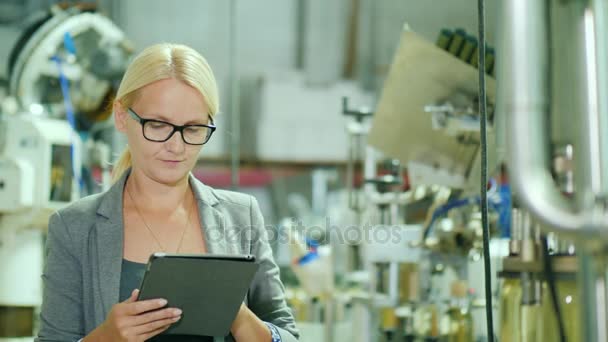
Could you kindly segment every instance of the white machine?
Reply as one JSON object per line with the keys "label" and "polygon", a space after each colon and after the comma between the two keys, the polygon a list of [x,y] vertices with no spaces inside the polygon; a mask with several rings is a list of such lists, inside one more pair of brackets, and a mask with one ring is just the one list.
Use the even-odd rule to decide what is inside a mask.
{"label": "white machine", "polygon": [[4,133],[0,142],[0,228],[0,308],[0,326],[4,331],[0,337],[0,341],[8,341],[6,337],[25,337],[33,335],[36,310],[40,305],[42,297],[41,278],[43,259],[43,236],[51,213],[78,197],[78,184],[73,176],[75,165],[79,166],[80,143],[78,137],[66,121],[33,116],[28,114],[6,116],[0,123]]}
{"label": "white machine", "polygon": [[106,106],[125,69],[133,50],[120,29],[107,18],[95,12],[82,12],[75,9],[62,10],[55,6],[49,11],[43,11],[26,24],[27,29],[9,31],[19,35],[14,44],[4,44],[0,50],[0,65],[6,64],[8,89],[0,89],[0,342],[32,341],[37,329],[38,308],[41,304],[44,239],[49,217],[54,211],[84,195],[103,190],[109,183],[109,161],[112,148],[117,144]]}

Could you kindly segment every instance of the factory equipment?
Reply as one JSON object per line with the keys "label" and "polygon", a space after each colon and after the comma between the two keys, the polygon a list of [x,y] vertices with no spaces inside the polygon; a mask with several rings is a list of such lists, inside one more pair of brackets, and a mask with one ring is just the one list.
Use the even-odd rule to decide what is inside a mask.
{"label": "factory equipment", "polygon": [[[94,123],[102,120],[110,114],[105,107],[109,98],[113,93],[115,83],[119,81],[125,69],[132,50],[122,31],[105,16],[92,12],[81,12],[75,9],[62,10],[54,7],[39,20],[23,31],[17,43],[13,47],[8,60],[9,78],[9,93],[16,98],[21,108],[42,107],[44,112],[53,117],[68,118],[72,109],[79,130],[90,127]],[[65,93],[64,86],[69,86],[69,94]]]}
{"label": "factory equipment", "polygon": [[[489,125],[489,171],[497,177],[489,194],[490,224],[495,236],[509,238],[509,255],[500,260],[500,341],[608,341],[606,287],[606,228],[608,221],[606,206],[608,163],[608,117],[605,112],[608,99],[607,61],[608,49],[606,41],[608,6],[600,0],[546,1],[507,0],[502,2],[500,33],[496,62],[499,94],[495,96],[493,79],[488,77]],[[369,143],[387,156],[397,158],[406,166],[413,192],[420,186],[434,186],[431,205],[427,206],[424,238],[413,246],[426,252],[421,258],[432,266],[421,270],[421,278],[430,273],[430,297],[421,295],[413,314],[417,338],[444,338],[471,341],[470,326],[470,300],[462,274],[453,250],[461,251],[461,257],[479,249],[478,211],[481,198],[471,195],[479,190],[477,183],[480,139],[478,127],[476,71],[470,66],[406,30],[386,81],[369,133]],[[457,281],[440,283],[437,279],[449,268],[456,270]],[[441,290],[451,286],[451,304],[446,306]],[[379,315],[389,327],[394,320],[383,310]],[[513,209],[510,197],[511,185],[513,189]],[[444,266],[446,255],[452,265]]]}
{"label": "factory equipment", "polygon": [[[454,210],[455,216],[442,217],[436,220],[433,234],[427,238],[424,237],[423,225],[414,225],[392,224],[386,202],[371,202],[378,206],[378,217],[383,224],[371,227],[371,232],[382,232],[385,227],[402,229],[400,238],[394,241],[376,241],[365,245],[364,253],[370,275],[370,304],[372,337],[368,340],[391,341],[414,341],[428,339],[441,339],[455,337],[454,341],[473,341],[472,302],[474,298],[469,291],[468,278],[470,259],[480,248],[481,231],[474,208]],[[413,202],[411,197],[399,207],[406,208]],[[383,176],[385,182],[378,182],[386,187],[390,177]],[[400,197],[393,194],[393,204]],[[440,193],[434,195],[442,197]],[[437,212],[430,209],[430,213]]]}
{"label": "factory equipment", "polygon": [[368,233],[372,238],[364,242],[363,252],[366,268],[370,275],[370,308],[378,319],[372,319],[371,331],[373,336],[378,336],[372,340],[387,341],[399,341],[404,333],[404,325],[411,325],[413,321],[412,313],[419,301],[419,265],[421,258],[421,252],[418,248],[410,246],[415,242],[420,240],[422,233],[421,225],[408,225],[404,224],[401,213],[404,206],[403,193],[400,186],[403,183],[398,162],[392,173],[365,180],[375,186],[375,191],[370,193],[367,200],[369,205],[376,207],[377,217],[367,217],[377,222],[362,229],[369,229]]}
{"label": "factory equipment", "polygon": [[[558,249],[548,254],[547,240],[542,238],[540,226],[532,219],[529,213],[519,208],[513,208],[512,237],[510,241],[509,256],[503,259],[503,267],[499,274],[503,282],[499,304],[500,310],[500,341],[560,341],[560,329],[564,329],[565,335],[568,341],[580,341],[580,316],[577,312],[581,302],[576,284],[577,261],[575,255],[559,253]],[[556,315],[556,311],[552,297],[555,290],[560,308],[560,323]]]}
{"label": "factory equipment", "polygon": [[35,326],[35,310],[40,306],[42,298],[41,278],[43,257],[43,233],[51,213],[79,196],[79,188],[73,173],[73,165],[79,165],[80,144],[75,133],[66,121],[35,116],[26,113],[7,116],[0,120],[0,125],[5,131],[0,142],[0,341],[10,338],[33,336]]}
{"label": "factory equipment", "polygon": [[[361,194],[355,191],[355,173],[357,164],[363,162],[366,158],[371,159],[370,152],[366,153],[366,140],[370,129],[369,120],[373,115],[372,110],[366,107],[358,109],[349,108],[349,102],[347,97],[343,97],[342,102],[342,114],[353,118],[346,127],[349,137],[349,150],[346,174],[346,185],[348,193],[348,197],[349,207],[356,212],[360,212],[363,208],[361,201]],[[372,170],[364,169],[368,173]]]}
{"label": "factory equipment", "polygon": [[122,143],[113,129],[108,106],[131,56],[133,49],[121,30],[105,16],[94,12],[83,12],[73,8],[63,10],[53,6],[49,11],[33,14],[24,30],[11,31],[13,35],[18,35],[15,45],[3,46],[3,58],[0,62],[6,64],[8,84],[7,98],[2,100],[5,104],[1,115],[9,115],[19,112],[66,120],[80,136],[85,153],[82,154],[83,174],[79,177],[80,169],[74,174],[81,179],[80,186],[83,195],[99,192],[109,186],[111,152],[122,148]]}
{"label": "factory equipment", "polygon": [[[554,262],[544,262],[545,268],[553,266],[556,274],[555,281],[547,279],[548,288],[555,310],[544,310],[543,319],[557,319],[560,335],[558,340],[608,341],[605,252],[608,217],[606,206],[608,163],[608,117],[605,112],[608,98],[607,60],[608,48],[606,41],[608,10],[605,1],[540,1],[510,0],[502,2],[499,55],[497,62],[501,102],[497,112],[505,118],[509,154],[508,165],[516,199],[524,212],[529,212],[543,233],[553,233],[560,241],[571,240],[577,244],[575,249],[565,246],[566,251],[576,251],[576,263],[570,255],[549,258]],[[571,145],[573,174],[559,177],[559,180],[574,180],[565,187],[556,184],[548,161],[556,152],[551,142],[566,142]],[[574,306],[581,311],[575,314],[580,320],[570,320]],[[573,270],[576,270],[578,290],[574,289]],[[567,267],[562,258],[574,264]],[[560,279],[564,272],[570,279]],[[563,243],[557,243],[559,253]],[[522,299],[525,288],[522,281]]]}
{"label": "factory equipment", "polygon": [[[540,226],[525,209],[514,207],[512,213],[511,238],[509,242],[509,255],[502,260],[503,266],[499,275],[503,283],[499,305],[500,309],[500,341],[558,341],[562,332],[568,341],[581,341],[579,328],[581,323],[578,308],[580,301],[576,279],[577,268],[576,249],[572,242],[554,234],[548,235],[542,232]],[[554,147],[553,165],[552,172],[557,185],[565,196],[574,196],[574,178],[572,145],[568,144],[563,146],[558,145]],[[559,310],[555,307],[554,299],[558,300]]]}
{"label": "factory equipment", "polygon": [[[436,46],[409,29],[406,24],[380,98],[369,135],[369,144],[388,156],[399,159],[403,166],[407,168],[411,186],[424,185],[439,185],[455,189],[463,189],[476,192],[479,186],[470,187],[466,180],[474,176],[475,171],[475,161],[479,153],[479,119],[476,110],[477,96],[477,69]],[[490,105],[495,102],[495,81],[489,77],[488,82],[488,98]],[[497,164],[490,159],[489,170],[495,169]]]}
{"label": "factory equipment", "polygon": [[[501,163],[507,163],[500,175],[505,190],[496,208],[496,234],[511,239],[509,255],[502,260],[500,312],[500,341],[607,341],[606,234],[608,219],[606,207],[608,164],[608,117],[605,112],[608,99],[607,63],[608,49],[605,37],[607,31],[608,9],[604,1],[540,1],[511,0],[502,2],[501,19],[497,64],[499,94],[495,98],[493,79],[488,79],[488,101],[498,100],[496,114],[490,113],[490,134],[496,134],[496,147],[491,140],[488,146],[490,172],[496,174]],[[475,207],[478,200],[471,199],[470,193],[480,190],[471,184],[470,179],[477,179],[478,118],[467,102],[475,102],[476,85],[474,70],[446,53],[439,52],[411,32],[406,32],[386,82],[370,133],[370,143],[387,155],[398,158],[407,166],[412,186],[434,184],[448,187],[452,192],[429,209],[429,214],[453,201],[464,204],[447,222],[458,222],[459,213],[464,214],[464,222],[470,222],[476,209],[466,210],[464,205]],[[439,303],[431,303],[418,310],[427,320],[425,334],[439,338],[442,333]],[[510,184],[513,188],[514,206],[510,225],[506,211]],[[432,250],[441,243],[425,241],[419,246]],[[453,297],[462,298],[459,286],[454,285]],[[503,158],[505,149],[509,151],[508,159]],[[465,318],[460,321],[464,327],[469,320]],[[433,251],[440,254],[446,252],[440,248]]]}
{"label": "factory equipment", "polygon": [[[349,189],[350,193],[361,197],[348,196],[351,208],[359,213],[359,226],[377,236],[396,230],[398,239],[388,241],[372,240],[361,245],[361,257],[370,281],[358,284],[369,289],[368,295],[353,295],[353,311],[357,328],[356,338],[361,341],[413,341],[427,339],[451,338],[455,341],[472,341],[474,332],[472,319],[473,299],[467,284],[469,257],[480,249],[481,230],[477,214],[479,198],[474,196],[462,196],[459,190],[454,190],[444,185],[461,186],[467,184],[465,179],[428,170],[424,163],[409,162],[407,171],[409,176],[420,175],[416,180],[416,188],[403,188],[403,169],[398,160],[390,159],[383,165],[378,165],[377,160],[382,154],[367,146],[362,157],[364,184],[359,192]],[[415,207],[417,201],[430,199],[422,208],[427,220],[414,220],[422,225],[405,224],[407,216],[405,210],[418,211]],[[360,144],[360,140],[365,141],[367,131],[354,130],[360,125],[349,127],[354,137],[350,144]],[[494,181],[492,202],[497,209],[504,204]],[[366,117],[360,114],[358,124]],[[347,176],[347,180],[352,182],[353,176]],[[353,171],[352,165],[347,171]],[[360,151],[364,148],[353,148]]]}
{"label": "factory equipment", "polygon": [[[479,133],[480,119],[478,111],[477,72],[474,67],[420,37],[406,26],[382,93],[370,133],[369,143],[390,157],[398,158],[406,168],[412,193],[428,188],[427,203],[422,208],[414,206],[415,201],[407,201],[405,211],[417,210],[425,214],[417,222],[423,223],[420,238],[410,242],[409,247],[417,249],[421,255],[419,264],[420,279],[417,302],[406,309],[398,308],[397,312],[403,317],[402,333],[398,338],[404,340],[434,340],[471,341],[478,336],[474,324],[483,326],[483,322],[473,322],[473,303],[484,291],[480,284],[469,283],[473,258],[479,263],[479,252],[482,248],[482,232],[480,220],[480,204],[478,174],[480,140]],[[509,198],[502,182],[492,180],[489,194],[491,214],[490,226],[497,236],[503,229],[509,205]],[[489,78],[488,95],[491,109],[494,102],[494,81]],[[496,163],[491,159],[492,174],[499,175]],[[407,323],[407,317],[413,317],[413,323]]]}
{"label": "factory equipment", "polygon": [[[359,175],[363,174],[363,179],[372,179],[376,174],[375,166],[376,159],[374,150],[367,146],[367,138],[370,128],[370,120],[373,115],[372,109],[365,107],[356,109],[349,107],[349,102],[347,97],[342,97],[342,114],[352,118],[347,125],[346,129],[349,137],[349,150],[346,171],[346,189],[348,197],[348,207],[356,214],[356,223],[360,226],[363,222],[363,213],[365,209],[363,202],[365,199],[363,196],[364,192],[355,188],[356,175],[356,171],[359,170]],[[349,249],[347,253],[348,264],[347,271],[353,271],[360,270],[363,266],[361,260],[360,244],[358,242],[349,244]],[[372,185],[360,184],[360,188],[364,189],[368,192],[372,189]],[[357,166],[362,166],[362,168],[357,169]]]}
{"label": "factory equipment", "polygon": [[62,10],[54,6],[50,11],[33,14],[22,30],[13,30],[8,33],[18,35],[14,45],[5,44],[2,48],[0,64],[5,65],[8,88],[4,89],[0,116],[0,342],[17,338],[21,341],[31,340],[36,328],[37,310],[42,301],[41,279],[43,256],[43,242],[49,216],[55,211],[81,196],[102,190],[110,184],[109,169],[110,155],[115,143],[113,125],[108,119],[110,113],[106,108],[117,84],[125,69],[132,51],[122,32],[111,21],[100,14],[72,9]]}
{"label": "factory equipment", "polygon": [[[379,167],[377,161],[381,155],[367,144],[369,129],[369,120],[373,115],[369,108],[353,109],[349,107],[347,98],[343,98],[343,114],[354,118],[347,127],[350,138],[349,145],[350,151],[346,174],[349,208],[355,212],[358,236],[365,237],[352,242],[349,260],[361,261],[352,264],[359,266],[349,269],[355,275],[361,266],[367,276],[357,284],[368,291],[354,296],[354,312],[358,314],[354,321],[364,322],[357,327],[358,332],[354,337],[363,341],[372,340],[382,340],[393,341],[401,338],[404,324],[411,326],[413,322],[413,310],[418,300],[418,268],[417,264],[420,260],[420,252],[418,248],[410,248],[410,244],[420,240],[422,229],[417,225],[405,225],[403,207],[412,200],[412,193],[404,191],[402,166],[396,159],[388,159]],[[354,186],[357,164],[361,165],[360,189],[356,190]]]}

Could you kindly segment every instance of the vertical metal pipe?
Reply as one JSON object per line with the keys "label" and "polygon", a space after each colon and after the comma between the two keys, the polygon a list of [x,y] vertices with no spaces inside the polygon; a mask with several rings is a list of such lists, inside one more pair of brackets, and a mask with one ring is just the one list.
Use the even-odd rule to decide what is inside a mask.
{"label": "vertical metal pipe", "polygon": [[602,262],[601,266],[600,275],[601,279],[600,280],[602,286],[599,286],[598,289],[600,291],[601,299],[601,303],[605,303],[601,307],[602,311],[598,313],[599,320],[598,325],[602,330],[602,334],[604,341],[608,341],[608,271],[607,256],[604,254],[602,258]]}
{"label": "vertical metal pipe", "polygon": [[600,76],[598,72],[599,62],[597,52],[596,28],[597,18],[596,14],[589,5],[576,8],[577,23],[576,34],[575,50],[579,52],[575,62],[579,76],[578,80],[579,84],[573,91],[578,93],[578,113],[573,113],[581,118],[577,142],[575,146],[576,180],[576,191],[579,208],[592,206],[596,196],[602,192],[602,179],[600,147],[600,119],[599,86]]}
{"label": "vertical metal pipe", "polygon": [[[373,179],[377,177],[377,168],[378,152],[372,147],[367,145],[366,140],[365,143],[363,159],[363,179]],[[375,185],[371,184],[364,184],[363,188],[367,198],[369,198],[376,190]]]}
{"label": "vertical metal pipe", "polygon": [[335,300],[332,295],[329,295],[324,298],[325,300],[325,311],[324,315],[325,320],[324,329],[324,342],[330,342],[335,340],[335,321],[336,315],[335,308],[336,304]]}
{"label": "vertical metal pipe", "polygon": [[296,69],[301,70],[305,69],[305,59],[306,31],[307,27],[306,22],[307,22],[306,1],[308,0],[296,0],[295,21],[296,32],[295,33],[295,65]]}
{"label": "vertical metal pipe", "polygon": [[318,216],[322,216],[326,215],[327,204],[328,184],[328,177],[327,170],[321,169],[316,169],[312,171],[311,180],[312,178],[312,211],[314,215]]}
{"label": "vertical metal pipe", "polygon": [[376,24],[377,0],[362,0],[360,6],[358,31],[359,41],[357,47],[357,75],[362,88],[368,90],[375,90],[375,82],[374,71],[376,59],[375,39],[375,35],[377,31]]}
{"label": "vertical metal pipe", "polygon": [[349,208],[357,212],[360,212],[362,208],[360,204],[360,195],[354,187],[355,175],[356,164],[360,159],[360,149],[359,134],[349,129],[349,154],[347,163],[346,168],[346,180]]}
{"label": "vertical metal pipe", "polygon": [[599,187],[599,193],[595,194],[604,197],[608,196],[608,97],[608,3],[604,0],[592,0],[590,5],[595,17],[595,49],[597,65],[597,85],[598,122],[599,146],[598,150],[600,158],[599,165],[601,177]]}
{"label": "vertical metal pipe", "polygon": [[578,249],[578,260],[579,264],[578,281],[579,286],[581,323],[580,331],[583,341],[599,341],[604,342],[608,341],[607,333],[608,323],[606,317],[606,285],[604,272],[598,273],[598,269],[604,269],[601,265],[601,261],[589,251],[589,246],[580,246]]}
{"label": "vertical metal pipe", "polygon": [[607,312],[608,304],[606,294],[607,289],[605,275],[600,272],[595,282],[596,304],[596,311],[598,335],[598,341],[608,341],[608,329]]}
{"label": "vertical metal pipe", "polygon": [[380,224],[384,226],[387,226],[393,224],[392,219],[390,207],[389,205],[380,205],[379,208]]}
{"label": "vertical metal pipe", "polygon": [[240,123],[239,88],[238,65],[238,35],[237,0],[231,0],[229,6],[229,17],[230,47],[229,52],[230,68],[229,72],[230,92],[230,128],[232,132],[230,136],[231,175],[231,185],[234,190],[239,187],[240,160]]}
{"label": "vertical metal pipe", "polygon": [[548,64],[547,5],[546,1],[506,0],[502,2],[503,22],[501,28],[501,57],[498,61],[499,82],[502,82],[499,96],[504,97],[501,112],[508,119],[509,161],[512,183],[515,194],[524,206],[553,232],[595,238],[599,235],[606,237],[608,232],[604,229],[608,221],[607,212],[588,206],[576,210],[561,194],[555,185],[549,170],[549,144],[547,124],[548,98],[548,82],[549,68]]}
{"label": "vertical metal pipe", "polygon": [[[556,72],[560,72],[560,67],[575,67],[579,76],[573,84],[558,85],[571,88],[577,104],[571,114],[578,124],[578,137],[575,141],[575,172],[578,207],[574,207],[561,195],[548,171],[549,143],[546,120],[549,108],[548,101],[548,69],[547,1],[505,0],[503,4],[502,45],[498,69],[501,86],[499,90],[504,102],[500,111],[508,120],[509,155],[514,191],[523,204],[552,231],[591,240],[601,236],[606,239],[608,220],[605,207],[598,205],[598,197],[605,197],[607,193],[608,159],[608,44],[605,36],[608,25],[608,6],[604,0],[588,0],[570,3],[574,20],[572,46],[580,53],[575,56],[573,65],[556,65]],[[581,303],[581,332],[584,341],[608,341],[607,310],[608,306],[605,255],[592,253],[587,245],[577,249],[579,253],[579,280]],[[560,5],[559,1],[552,1],[551,5]]]}

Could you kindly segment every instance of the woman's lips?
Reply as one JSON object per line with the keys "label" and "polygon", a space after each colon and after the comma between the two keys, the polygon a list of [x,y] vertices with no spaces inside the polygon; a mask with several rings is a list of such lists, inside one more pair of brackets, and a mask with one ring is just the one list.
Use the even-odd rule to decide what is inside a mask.
{"label": "woman's lips", "polygon": [[162,160],[162,162],[169,165],[174,166],[184,161],[180,160]]}

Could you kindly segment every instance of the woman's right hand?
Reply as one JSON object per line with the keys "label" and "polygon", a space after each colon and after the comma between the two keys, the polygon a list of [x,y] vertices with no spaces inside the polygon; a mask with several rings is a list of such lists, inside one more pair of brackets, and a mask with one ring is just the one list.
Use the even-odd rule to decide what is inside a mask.
{"label": "woman's right hand", "polygon": [[[134,290],[129,298],[123,302],[114,305],[108,315],[105,322],[100,325],[97,334],[91,333],[98,336],[104,341],[138,342],[147,340],[161,333],[167,329],[181,318],[181,310],[174,308],[169,308],[161,309],[168,303],[163,299],[156,299],[141,301],[137,301],[138,290]],[[90,340],[99,340],[96,338]],[[88,341],[85,337],[84,341]]]}

